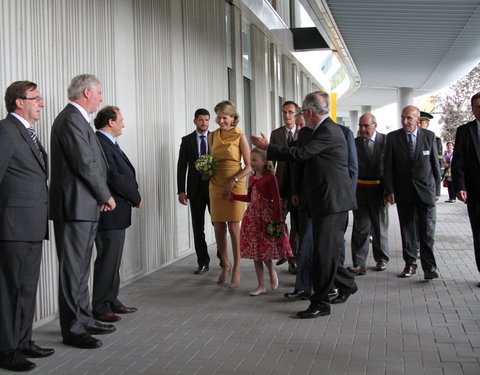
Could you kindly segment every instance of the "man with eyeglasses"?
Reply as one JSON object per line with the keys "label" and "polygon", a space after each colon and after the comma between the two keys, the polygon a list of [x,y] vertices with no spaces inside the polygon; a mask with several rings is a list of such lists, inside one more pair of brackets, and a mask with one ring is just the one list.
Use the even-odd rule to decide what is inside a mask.
{"label": "man with eyeglasses", "polygon": [[[281,197],[283,201],[282,217],[284,221],[290,211],[290,221],[291,225],[289,235],[290,245],[295,256],[298,244],[298,238],[296,218],[296,207],[293,206],[290,200],[291,196],[291,177],[289,172],[288,163],[285,161],[278,161],[276,164],[276,170],[275,174],[277,178]],[[297,137],[296,128],[296,115],[298,111],[298,105],[292,101],[286,101],[282,106],[282,116],[284,125],[272,131],[270,138],[270,143],[285,147],[292,147]],[[289,273],[296,274],[296,265],[294,257],[289,259]],[[282,264],[287,260],[279,260],[276,265]]]}
{"label": "man with eyeglasses", "polygon": [[32,126],[39,120],[44,103],[36,84],[28,81],[18,81],[11,84],[6,90],[5,99],[6,108],[9,113],[5,119],[0,122],[0,310],[0,368],[15,371],[29,371],[37,366],[26,358],[38,358],[50,356],[54,353],[54,349],[40,347],[31,340],[37,288],[40,270],[43,240],[47,239],[48,207],[47,169],[48,165],[47,155]]}
{"label": "man with eyeglasses", "polygon": [[[329,116],[330,106],[328,93],[324,92],[307,94],[303,103],[306,125],[313,130],[310,138],[302,147],[281,147],[277,145],[270,144],[263,134],[259,137],[251,136],[252,142],[256,147],[267,150],[267,158],[274,160],[293,160],[305,162],[302,186],[305,186],[308,215],[311,219],[313,239],[311,278],[314,292],[310,297],[310,306],[305,310],[297,313],[298,318],[315,318],[330,314],[330,303],[345,303],[349,297],[358,290],[352,274],[343,267],[339,261],[339,251],[344,238],[344,228],[348,211],[356,208],[356,200],[351,187],[351,181],[348,171],[348,151],[346,139],[341,129]],[[339,290],[339,295],[330,302],[329,294],[334,284]]]}
{"label": "man with eyeglasses", "polygon": [[370,244],[370,234],[372,234],[372,249],[377,271],[385,271],[389,260],[388,243],[388,206],[384,204],[383,169],[383,160],[386,141],[386,135],[376,131],[377,125],[375,116],[368,112],[359,118],[359,136],[355,141],[357,150],[359,171],[356,193],[358,208],[353,211],[354,218],[351,241],[351,249],[353,266],[346,268],[355,275],[365,275],[367,271],[366,263]]}

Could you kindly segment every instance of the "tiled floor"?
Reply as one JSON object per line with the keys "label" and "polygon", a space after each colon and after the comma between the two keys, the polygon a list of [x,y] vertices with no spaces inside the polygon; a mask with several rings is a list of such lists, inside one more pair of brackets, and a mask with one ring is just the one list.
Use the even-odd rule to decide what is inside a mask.
{"label": "tiled floor", "polygon": [[[56,348],[56,354],[49,358],[37,360],[37,374],[273,374],[386,374],[390,375],[401,374],[480,374],[480,289],[476,286],[480,279],[473,256],[470,228],[465,206],[461,203],[447,204],[443,195],[437,209],[436,255],[441,277],[431,282],[424,281],[422,272],[408,280],[396,277],[404,266],[401,254],[401,243],[396,208],[390,208],[390,235],[391,261],[386,272],[369,271],[366,276],[357,277],[359,291],[343,305],[332,305],[332,315],[311,320],[295,319],[295,313],[307,307],[308,301],[289,302],[282,297],[284,293],[293,290],[294,277],[288,274],[286,264],[279,268],[280,289],[258,297],[250,297],[247,293],[257,285],[252,261],[243,261],[241,287],[233,289],[215,284],[219,271],[217,260],[213,262],[210,272],[204,275],[193,275],[196,264],[194,256],[190,256],[122,289],[121,298],[126,304],[139,307],[138,313],[123,316],[114,334],[101,337],[105,345],[95,350],[79,350],[62,345],[57,319],[35,330],[34,337],[38,344]],[[350,265],[349,244],[351,220],[347,236],[347,265]],[[210,253],[215,260],[213,246]],[[370,266],[375,265],[370,255]]]}

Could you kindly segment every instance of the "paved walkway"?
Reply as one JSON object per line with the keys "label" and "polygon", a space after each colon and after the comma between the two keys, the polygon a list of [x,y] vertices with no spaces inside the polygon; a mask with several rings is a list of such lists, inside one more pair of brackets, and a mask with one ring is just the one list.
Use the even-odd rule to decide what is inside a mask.
{"label": "paved walkway", "polygon": [[[366,276],[357,277],[359,291],[343,305],[332,305],[332,315],[311,320],[295,319],[295,313],[307,307],[307,301],[289,302],[282,297],[284,293],[293,290],[294,278],[286,272],[286,264],[279,269],[280,289],[258,297],[250,297],[247,293],[256,286],[254,269],[250,261],[244,261],[242,268],[242,284],[237,290],[215,284],[220,270],[215,260],[209,272],[204,275],[192,275],[196,265],[194,256],[190,256],[122,289],[121,298],[126,304],[139,307],[138,313],[126,315],[116,324],[118,332],[102,337],[104,346],[95,350],[80,350],[61,345],[58,319],[35,330],[34,337],[40,345],[56,348],[56,355],[36,361],[38,374],[202,374],[206,375],[235,374],[297,374],[301,375],[316,374],[369,374],[426,374],[431,375],[480,374],[480,289],[476,285],[480,280],[474,261],[466,207],[462,203],[446,204],[444,195],[438,205],[436,255],[441,277],[433,282],[424,281],[422,272],[408,280],[396,277],[404,266],[401,256],[401,244],[396,209],[390,209],[390,242],[392,259],[386,272],[369,271]],[[370,266],[375,265],[370,255]],[[351,262],[348,254],[347,265]],[[351,230],[350,223],[347,240]]]}

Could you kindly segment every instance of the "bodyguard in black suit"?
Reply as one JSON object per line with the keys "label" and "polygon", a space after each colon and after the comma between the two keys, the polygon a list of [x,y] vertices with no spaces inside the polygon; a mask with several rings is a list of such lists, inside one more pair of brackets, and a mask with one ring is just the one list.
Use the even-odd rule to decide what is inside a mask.
{"label": "bodyguard in black suit", "polygon": [[468,212],[472,230],[475,256],[478,271],[480,272],[480,135],[479,131],[480,127],[480,93],[476,93],[471,99],[472,112],[475,118],[475,120],[461,126],[457,130],[456,135],[454,152],[452,160],[452,177],[455,190],[457,194],[457,198],[467,204]]}
{"label": "bodyguard in black suit", "polygon": [[[205,109],[201,108],[196,110],[193,122],[196,126],[196,130],[188,135],[183,137],[181,142],[177,167],[177,183],[178,199],[181,204],[186,205],[190,200],[190,208],[194,238],[194,244],[197,257],[198,269],[193,273],[198,274],[206,273],[209,269],[210,259],[204,233],[205,223],[205,209],[210,207],[208,185],[208,180],[203,180],[201,174],[195,169],[195,162],[200,155],[208,153],[208,131],[210,116],[209,112]],[[185,181],[187,186],[185,191]],[[187,175],[187,181],[184,180]]]}
{"label": "bodyguard in black suit", "polygon": [[420,237],[420,257],[425,279],[433,279],[438,277],[436,263],[433,251],[435,226],[435,203],[440,194],[438,181],[441,177],[437,154],[435,134],[428,130],[418,127],[420,112],[418,108],[413,106],[408,106],[403,109],[401,117],[403,128],[387,134],[384,164],[384,180],[388,201],[392,204],[397,203],[397,208],[400,224],[403,255],[405,267],[400,277],[409,277],[416,273],[417,266],[416,262],[415,229],[415,215],[417,215],[417,221]]}
{"label": "bodyguard in black suit", "polygon": [[120,282],[120,268],[125,239],[126,230],[131,224],[131,211],[133,206],[139,208],[143,206],[143,201],[138,190],[138,186],[134,167],[120,148],[116,140],[122,133],[125,126],[123,116],[118,107],[108,106],[99,111],[94,121],[97,136],[107,161],[108,167],[107,183],[116,203],[116,208],[112,211],[101,212],[95,241],[97,252],[94,268],[94,274],[92,300],[92,308],[95,319],[106,322],[115,322],[121,319],[117,314],[133,313],[138,309],[134,307],[126,307],[118,298]]}
{"label": "bodyguard in black suit", "polygon": [[52,171],[50,190],[50,217],[54,222],[55,236],[59,266],[59,305],[60,323],[64,344],[80,348],[99,348],[103,343],[91,335],[115,332],[115,326],[98,323],[93,318],[89,308],[88,280],[90,272],[90,262],[97,230],[100,212],[114,210],[116,205],[107,184],[107,163],[99,142],[90,124],[89,114],[97,111],[99,103],[103,101],[100,82],[96,76],[84,74],[73,78],[68,89],[68,96],[70,101],[54,121],[51,134],[51,149]]}
{"label": "bodyguard in black suit", "polygon": [[305,161],[304,181],[302,185],[306,187],[307,209],[312,220],[313,236],[312,277],[314,294],[310,298],[311,303],[308,309],[296,314],[301,318],[313,318],[330,314],[330,303],[328,294],[335,283],[340,292],[335,303],[345,302],[349,296],[357,291],[357,287],[351,274],[339,264],[339,248],[344,236],[344,227],[348,211],[356,208],[356,201],[351,188],[351,182],[348,172],[348,152],[345,137],[340,127],[328,117],[329,109],[329,100],[328,93],[310,94],[306,96],[303,105],[303,110],[307,125],[314,130],[308,143],[301,147],[281,147],[277,145],[269,145],[266,137],[262,133],[262,138],[251,136],[252,142],[256,147],[267,149],[268,158],[274,160],[294,160]]}
{"label": "bodyguard in black suit", "polygon": [[40,111],[45,105],[35,82],[18,81],[11,84],[6,91],[5,100],[8,116],[0,122],[0,368],[16,371],[26,371],[34,368],[35,364],[25,358],[30,357],[36,358],[49,356],[54,353],[53,349],[41,348],[32,341],[32,327],[35,310],[36,294],[41,262],[43,240],[47,238],[48,207],[47,172],[48,162],[46,152],[38,139],[32,126],[40,117]]}

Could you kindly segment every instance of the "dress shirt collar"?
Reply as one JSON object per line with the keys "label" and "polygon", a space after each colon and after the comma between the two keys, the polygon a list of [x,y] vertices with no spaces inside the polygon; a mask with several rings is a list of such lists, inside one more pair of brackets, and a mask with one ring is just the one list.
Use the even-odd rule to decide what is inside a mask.
{"label": "dress shirt collar", "polygon": [[78,109],[87,122],[91,125],[92,120],[91,120],[86,111],[82,106],[72,101],[71,101],[68,103],[74,106],[74,107]]}
{"label": "dress shirt collar", "polygon": [[419,130],[418,125],[415,130],[411,132],[405,131],[405,133],[408,137],[408,133],[409,134],[411,133],[414,138],[416,138],[418,134],[418,128]]}
{"label": "dress shirt collar", "polygon": [[21,116],[16,113],[12,112],[10,112],[10,114],[17,118],[27,129],[31,127],[31,126],[28,121]]}
{"label": "dress shirt collar", "polygon": [[324,117],[324,118],[320,120],[318,124],[315,126],[314,131],[329,117],[327,116]]}
{"label": "dress shirt collar", "polygon": [[290,130],[285,124],[284,129],[285,127],[285,133],[288,137],[288,133],[291,132],[293,137],[295,135],[296,127],[297,126],[293,126]]}
{"label": "dress shirt collar", "polygon": [[106,136],[113,144],[116,144],[117,143],[115,138],[110,134],[102,130],[97,130],[97,132],[99,132]]}
{"label": "dress shirt collar", "polygon": [[368,140],[375,142],[377,133],[375,130],[374,133],[370,139]]}

